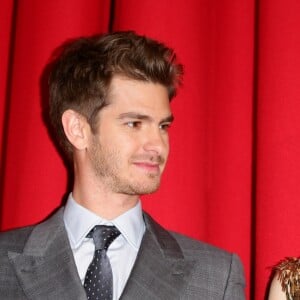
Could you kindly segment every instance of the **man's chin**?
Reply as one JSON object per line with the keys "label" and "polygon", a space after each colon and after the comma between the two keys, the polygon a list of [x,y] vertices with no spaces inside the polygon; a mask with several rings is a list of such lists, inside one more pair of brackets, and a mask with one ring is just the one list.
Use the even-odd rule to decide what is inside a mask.
{"label": "man's chin", "polygon": [[132,191],[133,189],[134,194],[139,195],[151,194],[157,191],[160,185],[160,181],[156,182],[158,183],[154,183],[147,185],[141,185],[134,187],[133,187]]}
{"label": "man's chin", "polygon": [[146,190],[140,192],[139,195],[146,195],[154,193],[159,189],[157,187],[156,189],[152,189]]}

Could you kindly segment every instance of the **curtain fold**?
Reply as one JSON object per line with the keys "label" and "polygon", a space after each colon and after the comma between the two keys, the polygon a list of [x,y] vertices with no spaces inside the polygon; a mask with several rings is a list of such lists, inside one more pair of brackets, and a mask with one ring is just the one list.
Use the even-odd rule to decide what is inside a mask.
{"label": "curtain fold", "polygon": [[299,256],[300,246],[300,241],[297,236],[299,228],[298,224],[300,207],[300,131],[300,37],[299,33],[300,23],[300,1],[289,1],[277,0],[260,2],[258,24],[258,46],[257,89],[257,108],[256,189],[256,256],[255,265],[256,290],[257,300],[262,295],[260,291],[264,289],[270,270],[268,268],[286,256]]}
{"label": "curtain fold", "polygon": [[[11,40],[11,36],[13,33],[13,0],[5,0],[2,4],[2,8],[0,11],[0,42],[1,40],[0,55],[1,59],[0,60],[0,99],[2,99],[0,102],[0,142],[3,146],[3,140],[5,122],[6,101],[9,95],[9,88],[8,88],[10,84],[8,80],[9,76],[9,67]],[[0,175],[2,168],[2,162],[3,160],[2,155],[4,155],[3,151],[3,147],[1,145],[0,150]],[[0,186],[1,188],[1,181]]]}
{"label": "curtain fold", "polygon": [[102,0],[43,0],[3,0],[0,6],[0,55],[1,59],[0,78],[0,155],[1,230],[35,223],[42,220],[61,204],[68,187],[67,171],[46,127],[45,110],[47,106],[47,65],[55,48],[72,38],[115,30],[132,30],[160,40],[174,48],[185,69],[184,83],[172,105],[175,121],[170,131],[171,152],[161,188],[156,194],[142,197],[144,208],[166,227],[236,253],[240,256],[244,265],[247,283],[247,299],[263,299],[266,292],[270,271],[269,267],[285,256],[298,256],[300,244],[297,238],[297,218],[300,205],[300,121],[300,56],[300,3],[296,0],[231,1],[227,0],[193,0],[184,2],[180,0],[153,1],[120,0],[116,1]]}

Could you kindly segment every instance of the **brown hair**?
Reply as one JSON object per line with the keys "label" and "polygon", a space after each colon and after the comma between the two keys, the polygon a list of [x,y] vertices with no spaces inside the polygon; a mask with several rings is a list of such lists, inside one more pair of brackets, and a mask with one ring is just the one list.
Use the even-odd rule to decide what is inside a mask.
{"label": "brown hair", "polygon": [[152,39],[138,35],[130,31],[95,36],[86,38],[80,38],[65,45],[60,55],[54,60],[52,70],[49,81],[50,89],[50,118],[61,145],[68,156],[72,156],[72,148],[64,133],[61,120],[63,112],[68,109],[72,109],[78,112],[86,118],[93,131],[96,123],[98,113],[107,103],[106,97],[110,83],[114,75],[123,75],[129,78],[161,84],[167,88],[170,100],[175,96],[177,87],[181,82],[183,71],[182,65],[177,63],[174,51],[163,44]]}

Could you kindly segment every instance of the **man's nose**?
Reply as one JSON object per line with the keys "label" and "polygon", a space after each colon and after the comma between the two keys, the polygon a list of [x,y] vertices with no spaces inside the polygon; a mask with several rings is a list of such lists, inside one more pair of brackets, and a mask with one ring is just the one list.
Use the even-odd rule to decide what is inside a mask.
{"label": "man's nose", "polygon": [[161,155],[159,154],[165,153],[169,146],[167,133],[162,133],[160,128],[155,128],[147,131],[144,142],[144,148],[146,151],[150,151],[155,152],[155,153]]}

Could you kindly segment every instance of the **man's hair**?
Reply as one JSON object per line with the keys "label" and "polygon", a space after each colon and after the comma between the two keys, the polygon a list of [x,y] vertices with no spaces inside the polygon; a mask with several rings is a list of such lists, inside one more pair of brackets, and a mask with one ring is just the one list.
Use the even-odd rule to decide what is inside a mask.
{"label": "man's hair", "polygon": [[163,44],[147,37],[138,35],[131,31],[126,31],[84,38],[80,38],[64,45],[63,49],[59,56],[54,60],[52,70],[49,81],[50,95],[50,119],[63,149],[70,158],[72,158],[72,147],[65,135],[62,125],[62,115],[67,109],[71,109],[79,113],[86,118],[95,133],[98,112],[108,104],[107,95],[112,78],[116,75],[120,75],[130,79],[157,83],[161,84],[167,88],[170,101],[175,96],[177,87],[181,82],[183,71],[182,65],[177,62],[175,52]]}

